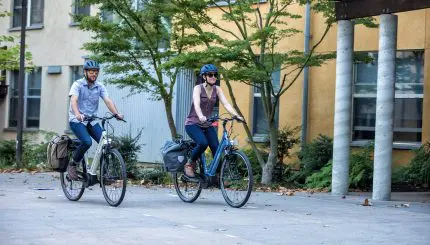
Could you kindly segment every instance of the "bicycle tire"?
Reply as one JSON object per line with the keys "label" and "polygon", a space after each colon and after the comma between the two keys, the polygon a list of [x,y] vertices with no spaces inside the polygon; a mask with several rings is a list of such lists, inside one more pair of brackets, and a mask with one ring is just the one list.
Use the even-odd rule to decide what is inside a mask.
{"label": "bicycle tire", "polygon": [[[85,186],[84,182],[80,180],[76,181],[71,180],[68,176],[67,172],[61,172],[60,175],[60,179],[63,192],[67,198],[71,201],[78,201],[82,196],[85,190]],[[86,173],[86,169],[84,160],[83,159],[77,167],[78,171],[80,171],[84,173]],[[76,182],[76,188],[73,187]]]}
{"label": "bicycle tire", "polygon": [[[182,201],[187,203],[191,203],[198,199],[201,193],[202,189],[202,183],[189,182],[184,176],[184,172],[173,172],[172,175],[173,180],[176,192],[179,197]],[[203,174],[200,167],[198,163],[197,165],[198,166],[197,172],[199,172]],[[193,191],[188,191],[188,186],[193,187]],[[182,187],[184,187],[184,191],[181,190]]]}
{"label": "bicycle tire", "polygon": [[[124,198],[126,190],[127,180],[126,166],[124,161],[121,155],[117,149],[111,149],[103,155],[102,160],[100,175],[100,180],[103,193],[104,197],[108,204],[115,207],[119,206],[122,202]],[[114,191],[107,190],[108,186],[113,186],[114,190],[121,188],[120,193],[117,200],[113,200],[110,195]],[[112,159],[116,157],[117,162],[113,162]],[[111,155],[113,158],[109,158]],[[113,166],[118,165],[120,166]]]}
{"label": "bicycle tire", "polygon": [[[248,158],[243,152],[239,151],[232,151],[225,156],[221,167],[220,180],[220,188],[223,196],[228,205],[232,207],[239,208],[246,204],[251,194],[253,186],[253,181],[252,168]],[[244,194],[242,199],[234,202],[228,194],[229,191],[234,191],[239,192],[233,195],[239,197],[238,193]],[[241,159],[247,170],[241,169],[240,171],[236,159]],[[239,177],[240,172],[246,172],[247,177]],[[246,186],[244,183],[246,180]],[[237,180],[237,182],[232,182]],[[237,191],[234,189],[239,189]],[[235,162],[232,161],[235,160]]]}

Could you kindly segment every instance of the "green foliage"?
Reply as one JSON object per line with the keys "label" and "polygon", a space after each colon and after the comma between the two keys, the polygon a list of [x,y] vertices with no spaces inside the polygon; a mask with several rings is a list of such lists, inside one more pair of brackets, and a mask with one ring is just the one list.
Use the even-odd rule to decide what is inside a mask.
{"label": "green foliage", "polygon": [[16,145],[15,141],[13,140],[7,140],[3,141],[0,141],[0,167],[10,167],[15,163]]}
{"label": "green foliage", "polygon": [[[364,190],[368,190],[372,187],[373,165],[373,144],[369,144],[363,148],[358,149],[352,152],[350,156],[349,186],[349,188]],[[328,188],[331,186],[332,174],[332,160],[330,160],[318,171],[313,173],[306,178],[305,186],[308,188]]]}
{"label": "green foliage", "polygon": [[[15,70],[19,69],[19,65],[20,47],[19,43],[15,43],[15,37],[8,35],[0,35],[0,70]],[[32,56],[30,52],[25,52],[25,61],[27,66],[31,66]],[[10,13],[4,11],[0,13],[0,18],[10,16]],[[4,78],[0,77],[0,83]],[[0,1],[0,8],[3,4]],[[8,48],[2,48],[6,46]]]}
{"label": "green foliage", "polygon": [[298,159],[299,157],[301,163],[301,167],[305,173],[309,174],[316,170],[320,169],[332,158],[333,152],[333,140],[329,137],[321,134],[315,139],[314,139],[309,143],[304,144],[301,150],[298,154]]}
{"label": "green foliage", "polygon": [[126,164],[126,169],[127,173],[130,178],[137,178],[135,177],[139,174],[138,171],[137,165],[138,159],[138,153],[142,151],[141,150],[142,145],[137,143],[138,142],[142,135],[143,129],[141,129],[134,138],[130,132],[128,135],[116,137],[113,139]]}
{"label": "green foliage", "polygon": [[331,160],[323,167],[322,167],[320,171],[314,173],[308,177],[307,176],[305,186],[312,189],[317,188],[317,189],[322,188],[327,188],[331,187],[332,171],[332,160]]}
{"label": "green foliage", "polygon": [[[292,169],[283,162],[286,157],[290,157],[290,151],[296,144],[300,143],[300,138],[296,135],[299,133],[301,126],[294,127],[284,126],[282,129],[278,130],[278,145],[277,162],[274,168],[272,173],[272,177],[274,182],[286,182],[292,173]],[[265,147],[269,148],[271,144],[266,143]]]}
{"label": "green foliage", "polygon": [[171,178],[168,173],[164,171],[161,167],[156,167],[152,168],[144,168],[140,170],[139,169],[139,174],[138,178],[144,181],[144,183],[157,184],[166,184],[170,183],[171,179]]}
{"label": "green foliage", "polygon": [[[23,166],[26,168],[35,168],[39,164],[46,164],[47,158],[47,147],[49,140],[56,134],[52,132],[39,131],[37,134],[29,133],[24,133],[23,144]],[[16,153],[16,144],[14,140],[8,140],[6,141],[0,141],[0,166],[7,167],[16,167],[15,155]],[[32,140],[38,135],[44,135],[44,140],[40,142],[36,140],[36,141]]]}
{"label": "green foliage", "polygon": [[186,39],[184,29],[180,22],[172,22],[176,15],[168,1],[160,0],[139,0],[136,8],[135,1],[89,0],[82,0],[82,5],[99,5],[101,13],[96,16],[74,16],[81,30],[87,31],[94,35],[92,41],[85,43],[83,48],[93,53],[92,58],[103,63],[103,71],[108,74],[104,78],[105,82],[114,84],[121,88],[128,87],[132,93],[144,92],[149,94],[151,100],[162,100],[168,114],[167,119],[171,133],[173,139],[176,135],[176,129],[172,114],[172,102],[174,87],[180,67],[166,67],[161,65],[171,58],[180,55],[188,46],[196,44],[194,42]]}
{"label": "green foliage", "polygon": [[300,143],[300,139],[297,135],[301,128],[300,126],[294,127],[284,126],[283,128],[278,131],[278,155],[277,153],[278,161],[279,163],[283,163],[284,158],[286,157],[290,157],[290,151],[296,144]]}
{"label": "green foliage", "polygon": [[373,143],[372,143],[352,153],[350,157],[349,185],[350,188],[354,188],[364,190],[368,190],[372,187],[373,173],[373,151],[374,147]]}
{"label": "green foliage", "polygon": [[[47,161],[47,147],[49,142],[56,133],[52,132],[40,131],[37,133],[27,133],[24,135],[23,148],[23,158],[24,166],[28,168],[35,168],[39,164],[45,165]],[[40,142],[32,140],[38,135],[44,135],[44,140]]]}
{"label": "green foliage", "polygon": [[411,184],[415,186],[429,187],[430,181],[430,141],[428,141],[421,145],[419,149],[414,150],[415,155],[414,157],[407,166],[403,166],[393,173],[393,182],[404,183]]}
{"label": "green foliage", "polygon": [[[240,150],[243,151],[243,152],[248,158],[251,164],[253,173],[254,179],[256,182],[261,182],[262,170],[260,163],[258,161],[256,154],[253,149],[249,148],[245,148]],[[268,157],[268,153],[260,150],[260,153],[265,161],[266,161]]]}

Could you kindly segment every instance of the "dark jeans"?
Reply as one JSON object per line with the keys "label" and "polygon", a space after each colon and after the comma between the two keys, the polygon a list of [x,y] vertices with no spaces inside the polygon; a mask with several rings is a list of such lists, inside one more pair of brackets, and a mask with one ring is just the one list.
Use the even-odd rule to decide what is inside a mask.
{"label": "dark jeans", "polygon": [[77,148],[73,154],[73,160],[76,162],[80,162],[84,156],[85,152],[91,147],[92,143],[92,137],[98,144],[101,137],[103,131],[101,127],[98,123],[93,126],[89,123],[85,125],[81,123],[70,122],[70,127],[73,132],[77,138],[81,141],[81,143],[78,148]]}
{"label": "dark jeans", "polygon": [[192,161],[196,161],[206,149],[209,146],[212,152],[213,157],[214,156],[216,152],[219,143],[218,141],[217,134],[214,128],[214,127],[205,128],[201,128],[201,127],[195,124],[193,125],[186,125],[185,128],[186,132],[197,145],[196,146],[193,150],[192,152],[191,159]]}

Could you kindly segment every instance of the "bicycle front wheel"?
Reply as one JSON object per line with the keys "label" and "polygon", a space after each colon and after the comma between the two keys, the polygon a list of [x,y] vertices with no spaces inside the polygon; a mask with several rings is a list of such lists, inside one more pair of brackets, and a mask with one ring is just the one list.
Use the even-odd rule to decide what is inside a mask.
{"label": "bicycle front wheel", "polygon": [[102,160],[100,178],[103,194],[107,202],[112,206],[117,206],[121,204],[125,195],[126,189],[127,177],[126,170],[126,166],[124,161],[121,155],[117,149],[110,149],[108,153],[104,154]]}
{"label": "bicycle front wheel", "polygon": [[249,198],[252,191],[253,183],[252,167],[248,159],[245,154],[239,151],[233,151],[226,155],[224,158],[221,169],[220,182],[221,191],[224,198],[227,203],[232,207],[239,208],[246,204]]}
{"label": "bicycle front wheel", "polygon": [[[78,201],[82,196],[84,192],[85,188],[84,181],[86,179],[79,178],[79,180],[73,180],[69,177],[67,172],[61,172],[60,175],[60,179],[63,192],[67,198],[71,201]],[[79,172],[86,173],[86,168],[83,159],[77,166],[77,171]]]}

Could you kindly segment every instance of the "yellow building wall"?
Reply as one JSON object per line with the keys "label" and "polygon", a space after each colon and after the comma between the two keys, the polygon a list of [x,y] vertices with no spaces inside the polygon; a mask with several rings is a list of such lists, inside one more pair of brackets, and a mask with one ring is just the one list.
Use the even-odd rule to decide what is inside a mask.
{"label": "yellow building wall", "polygon": [[[335,93],[336,73],[336,63],[334,59],[319,67],[314,67],[309,70],[309,86],[308,129],[307,142],[322,134],[333,137]],[[398,33],[397,50],[420,49],[425,49],[425,72],[423,120],[423,141],[430,139],[430,9],[398,13]],[[279,121],[280,126],[301,126],[301,118],[303,80],[302,75],[296,82],[281,98]],[[368,28],[358,24],[355,28],[354,51],[378,51],[379,28]],[[252,90],[245,84],[234,83],[234,93],[252,131]],[[311,48],[321,37],[326,28],[321,16],[314,13],[311,18]],[[315,51],[320,53],[336,51],[337,35],[337,28],[335,24],[328,33],[326,37]],[[303,51],[304,36],[300,34],[292,39],[287,39],[279,44],[280,50],[298,49]],[[394,166],[407,163],[414,154],[409,150],[393,150]],[[241,146],[245,146],[247,139],[245,132],[241,127],[236,127],[235,131]],[[304,29],[304,19],[300,19],[291,25],[299,29]],[[295,5],[292,10],[304,16],[304,9]],[[221,19],[221,12],[215,9],[211,9],[211,16],[217,16]],[[231,23],[226,23],[225,27],[231,30],[235,29]],[[226,86],[222,85],[224,93],[228,94]],[[225,109],[221,108],[220,113],[224,113]],[[378,24],[380,17],[375,17]]]}

